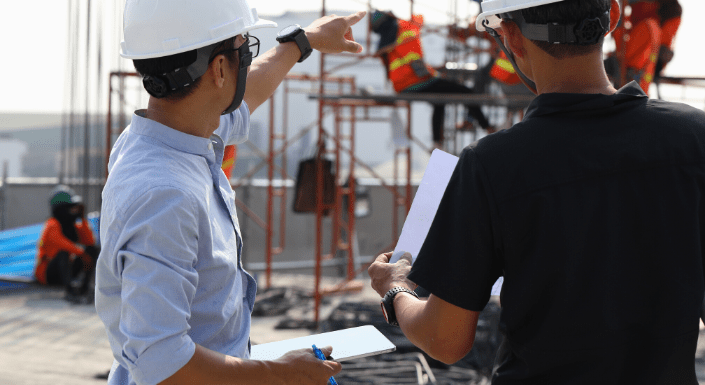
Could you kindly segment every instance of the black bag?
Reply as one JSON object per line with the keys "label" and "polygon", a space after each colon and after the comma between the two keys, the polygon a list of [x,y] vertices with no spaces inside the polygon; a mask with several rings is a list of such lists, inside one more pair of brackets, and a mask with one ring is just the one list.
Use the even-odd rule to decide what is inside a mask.
{"label": "black bag", "polygon": [[312,158],[302,160],[299,164],[296,181],[293,211],[297,213],[316,213],[317,174],[318,166],[317,160],[322,161],[323,179],[323,201],[325,209],[322,215],[328,215],[331,207],[335,202],[335,177],[332,170],[333,161],[315,156]]}

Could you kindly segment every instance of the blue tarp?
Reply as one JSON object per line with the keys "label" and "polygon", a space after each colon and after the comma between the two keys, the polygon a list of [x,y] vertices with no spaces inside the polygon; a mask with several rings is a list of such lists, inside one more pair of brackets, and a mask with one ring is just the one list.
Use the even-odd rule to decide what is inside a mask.
{"label": "blue tarp", "polygon": [[[34,280],[33,273],[35,267],[37,250],[37,243],[40,237],[44,224],[40,223],[23,227],[0,231],[0,279],[16,280],[23,281],[30,281]],[[94,232],[96,243],[99,244],[99,216],[96,212],[88,215],[88,220]]]}

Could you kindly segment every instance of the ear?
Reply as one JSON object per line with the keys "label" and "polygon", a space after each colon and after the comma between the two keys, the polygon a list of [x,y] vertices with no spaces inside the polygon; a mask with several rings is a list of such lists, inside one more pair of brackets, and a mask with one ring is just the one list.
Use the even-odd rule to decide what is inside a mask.
{"label": "ear", "polygon": [[504,38],[505,44],[509,50],[511,50],[514,55],[518,57],[523,58],[525,54],[524,43],[524,38],[519,28],[516,23],[509,21],[502,21],[500,25],[501,34]]}
{"label": "ear", "polygon": [[218,55],[209,65],[207,72],[212,78],[216,87],[221,88],[224,86],[226,73],[225,72],[225,67],[229,63],[225,63],[225,59],[223,55]]}
{"label": "ear", "polygon": [[618,0],[611,0],[610,17],[610,26],[608,34],[612,32],[616,29],[618,23],[621,16],[621,12],[620,3]]}

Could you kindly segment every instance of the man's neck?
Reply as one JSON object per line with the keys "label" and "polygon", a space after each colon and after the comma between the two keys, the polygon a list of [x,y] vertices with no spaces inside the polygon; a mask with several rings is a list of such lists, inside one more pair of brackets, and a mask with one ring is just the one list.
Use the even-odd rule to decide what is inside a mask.
{"label": "man's neck", "polygon": [[599,94],[611,95],[617,91],[612,85],[608,78],[603,65],[601,51],[586,55],[557,60],[543,52],[535,56],[536,60],[531,60],[533,79],[536,84],[538,94],[551,93],[566,93]]}
{"label": "man's neck", "polygon": [[220,116],[209,109],[202,106],[197,101],[195,104],[193,98],[188,98],[192,100],[170,101],[150,97],[145,117],[176,130],[190,135],[209,138],[218,127],[220,123]]}

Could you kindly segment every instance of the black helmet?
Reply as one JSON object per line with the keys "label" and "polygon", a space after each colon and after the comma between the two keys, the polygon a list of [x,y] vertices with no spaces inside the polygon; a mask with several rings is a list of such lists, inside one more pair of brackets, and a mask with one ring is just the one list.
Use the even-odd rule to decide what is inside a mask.
{"label": "black helmet", "polygon": [[50,201],[50,206],[69,205],[77,204],[82,202],[82,197],[76,194],[72,189],[64,185],[60,185],[52,190]]}

